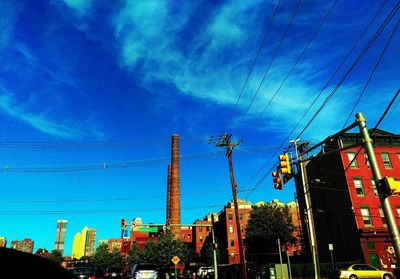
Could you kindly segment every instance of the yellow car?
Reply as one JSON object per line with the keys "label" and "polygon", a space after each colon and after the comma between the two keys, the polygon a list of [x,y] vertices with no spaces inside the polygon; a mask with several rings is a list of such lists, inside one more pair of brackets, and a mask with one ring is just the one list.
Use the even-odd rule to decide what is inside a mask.
{"label": "yellow car", "polygon": [[372,266],[365,264],[352,264],[354,265],[350,265],[347,269],[341,270],[339,272],[339,278],[353,279],[372,278],[390,279],[394,278],[394,276],[392,272],[383,270],[380,270]]}

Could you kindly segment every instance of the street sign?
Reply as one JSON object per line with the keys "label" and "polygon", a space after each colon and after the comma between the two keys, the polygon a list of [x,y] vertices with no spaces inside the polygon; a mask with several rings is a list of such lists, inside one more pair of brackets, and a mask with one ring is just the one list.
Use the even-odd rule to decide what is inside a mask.
{"label": "street sign", "polygon": [[333,251],[333,244],[328,244],[328,249],[331,251]]}
{"label": "street sign", "polygon": [[179,257],[175,256],[170,260],[175,264],[173,265],[177,265],[179,263],[180,259]]}
{"label": "street sign", "polygon": [[158,228],[156,227],[139,227],[139,232],[143,232],[156,233],[158,232]]}

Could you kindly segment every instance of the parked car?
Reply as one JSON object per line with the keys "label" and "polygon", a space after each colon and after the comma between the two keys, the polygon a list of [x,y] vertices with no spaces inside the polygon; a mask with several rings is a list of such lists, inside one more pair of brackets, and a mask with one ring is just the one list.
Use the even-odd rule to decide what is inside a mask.
{"label": "parked car", "polygon": [[131,276],[132,279],[157,279],[159,278],[158,271],[157,267],[155,265],[146,263],[137,263],[132,267]]}
{"label": "parked car", "polygon": [[127,277],[127,275],[125,269],[121,268],[109,268],[111,267],[107,268],[104,274],[104,278],[108,279],[112,278],[113,279],[123,279]]}
{"label": "parked car", "polygon": [[74,278],[85,279],[96,279],[95,272],[93,268],[89,267],[72,267],[68,269],[70,273],[71,273],[76,277]]}
{"label": "parked car", "polygon": [[197,276],[201,278],[202,277],[204,277],[208,275],[208,276],[212,274],[213,274],[214,271],[212,267],[200,267],[197,273]]}
{"label": "parked car", "polygon": [[339,273],[339,278],[347,279],[370,278],[375,278],[390,279],[394,278],[394,276],[392,272],[383,270],[380,270],[372,266],[365,264],[352,264],[354,265],[350,265],[347,269],[340,270]]}

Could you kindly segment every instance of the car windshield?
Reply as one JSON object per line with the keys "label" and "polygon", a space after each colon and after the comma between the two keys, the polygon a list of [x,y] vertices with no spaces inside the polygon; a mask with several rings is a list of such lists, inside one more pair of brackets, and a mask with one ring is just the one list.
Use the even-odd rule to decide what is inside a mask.
{"label": "car windshield", "polygon": [[147,264],[141,264],[137,266],[136,270],[156,270],[156,266],[155,265]]}
{"label": "car windshield", "polygon": [[75,275],[79,275],[80,274],[84,275],[88,275],[93,273],[93,270],[90,268],[74,268],[69,270]]}
{"label": "car windshield", "polygon": [[115,273],[120,273],[124,271],[124,269],[122,268],[108,268],[107,271],[108,273],[117,272]]}

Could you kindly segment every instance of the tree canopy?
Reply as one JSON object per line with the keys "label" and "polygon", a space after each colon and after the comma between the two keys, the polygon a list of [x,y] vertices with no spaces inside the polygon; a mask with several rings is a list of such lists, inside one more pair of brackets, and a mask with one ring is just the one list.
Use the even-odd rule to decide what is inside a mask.
{"label": "tree canopy", "polygon": [[91,264],[96,268],[104,271],[107,267],[122,267],[123,265],[123,259],[119,251],[115,250],[111,252],[108,251],[108,245],[106,244],[102,244],[97,247],[97,248],[92,258],[91,259]]}
{"label": "tree canopy", "polygon": [[257,259],[265,259],[268,253],[276,253],[278,250],[277,240],[280,239],[281,245],[290,244],[295,243],[296,239],[293,235],[293,233],[296,228],[293,224],[291,215],[287,206],[271,202],[253,208],[246,230],[246,237],[245,241],[246,245],[246,250],[248,255],[258,255]]}

